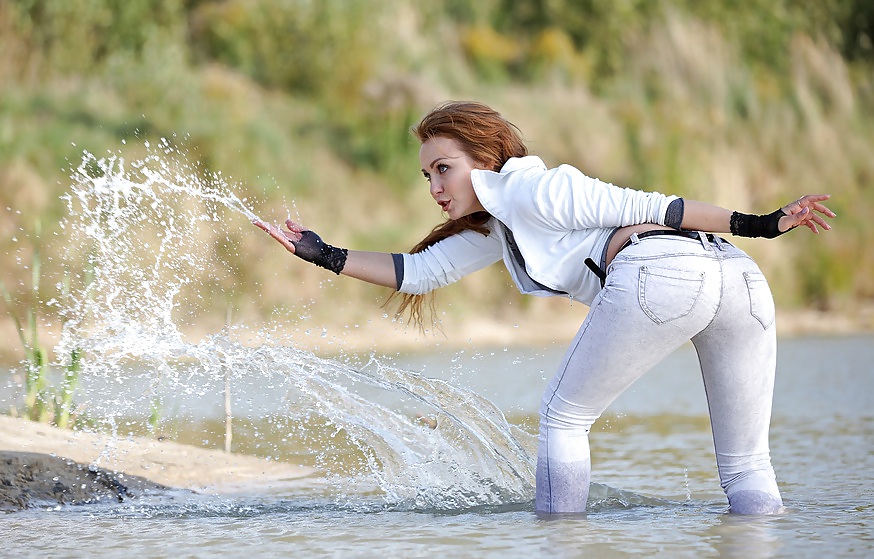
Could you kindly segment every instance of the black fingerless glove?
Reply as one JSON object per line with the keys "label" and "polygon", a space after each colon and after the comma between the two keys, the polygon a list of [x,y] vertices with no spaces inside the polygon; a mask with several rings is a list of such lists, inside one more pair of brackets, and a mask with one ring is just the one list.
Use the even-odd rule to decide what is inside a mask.
{"label": "black fingerless glove", "polygon": [[332,246],[323,242],[319,235],[310,230],[306,230],[301,233],[301,239],[297,241],[291,241],[295,248],[294,254],[304,260],[331,271],[339,275],[345,265],[348,252],[346,248],[340,248]]}
{"label": "black fingerless glove", "polygon": [[786,232],[780,232],[778,226],[780,218],[787,215],[781,208],[770,214],[764,215],[752,215],[733,212],[730,219],[730,230],[733,235],[745,237],[761,237],[772,239]]}

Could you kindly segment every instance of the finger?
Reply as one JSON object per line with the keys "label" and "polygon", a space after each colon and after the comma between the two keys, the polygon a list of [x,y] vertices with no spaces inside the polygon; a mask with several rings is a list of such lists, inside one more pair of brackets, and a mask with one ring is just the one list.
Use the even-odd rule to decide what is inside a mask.
{"label": "finger", "polygon": [[824,231],[832,229],[831,225],[821,216],[813,212],[809,208],[805,208],[800,212],[788,217],[790,220],[790,228],[802,226],[809,228],[813,233],[817,234],[821,232],[817,226],[821,227]]}
{"label": "finger", "polygon": [[804,208],[811,208],[824,213],[830,217],[834,217],[833,212],[818,202],[831,198],[830,195],[806,195],[793,202],[792,202],[783,208],[786,213],[795,215]]}
{"label": "finger", "polygon": [[288,240],[282,232],[282,231],[275,227],[271,225],[267,231],[270,236],[279,241],[283,243]]}
{"label": "finger", "polygon": [[266,224],[264,230],[267,231],[279,241],[287,240],[295,242],[301,239],[299,232],[292,230],[286,231],[277,225]]}
{"label": "finger", "polygon": [[810,209],[805,206],[798,211],[794,213],[789,216],[793,223],[793,227],[797,226],[802,224],[809,219]]}
{"label": "finger", "polygon": [[818,203],[811,205],[815,210],[827,216],[832,218],[837,217],[835,213],[827,207]]}
{"label": "finger", "polygon": [[287,239],[292,242],[296,242],[301,240],[302,236],[300,232],[294,231],[292,230],[288,231],[284,231],[280,230],[281,234]]}
{"label": "finger", "polygon": [[292,241],[281,231],[275,231],[270,234],[291,253],[295,253],[295,247]]}
{"label": "finger", "polygon": [[811,220],[820,226],[825,230],[831,230],[831,225],[826,222],[822,217],[816,214],[812,214]]}
{"label": "finger", "polygon": [[289,252],[294,253],[295,251],[293,240],[288,237],[285,232],[273,225],[258,221],[259,222],[253,221],[253,224],[265,231],[273,238],[285,247]]}
{"label": "finger", "polygon": [[285,223],[287,228],[292,231],[296,233],[302,233],[305,229],[300,225],[294,222],[290,219],[287,219]]}
{"label": "finger", "polygon": [[804,196],[798,200],[798,204],[799,203],[805,206],[813,205],[819,202],[830,199],[830,195],[822,195],[808,195]]}
{"label": "finger", "polygon": [[276,233],[281,236],[283,240],[292,243],[296,242],[300,240],[301,236],[300,234],[293,231],[284,231],[276,227]]}
{"label": "finger", "polygon": [[813,233],[818,234],[819,230],[817,227],[817,222],[815,221],[816,215],[810,212],[807,217],[803,220],[801,224],[811,230]]}
{"label": "finger", "polygon": [[260,222],[254,224],[261,229],[266,232],[271,236],[275,238],[279,231],[274,225],[268,223]]}

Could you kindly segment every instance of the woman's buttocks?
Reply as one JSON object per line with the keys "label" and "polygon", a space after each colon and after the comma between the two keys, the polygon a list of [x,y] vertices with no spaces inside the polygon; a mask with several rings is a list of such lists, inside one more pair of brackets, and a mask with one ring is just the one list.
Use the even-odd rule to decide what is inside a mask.
{"label": "woman's buttocks", "polygon": [[626,305],[637,307],[655,324],[678,324],[681,319],[702,328],[711,320],[718,306],[721,281],[721,259],[716,246],[705,247],[699,239],[677,235],[660,235],[645,237],[638,243],[622,248],[634,233],[667,228],[657,226],[624,228],[616,233],[608,245],[609,254],[614,257],[607,269],[608,275],[606,286],[607,290],[613,289],[611,297],[624,299]]}

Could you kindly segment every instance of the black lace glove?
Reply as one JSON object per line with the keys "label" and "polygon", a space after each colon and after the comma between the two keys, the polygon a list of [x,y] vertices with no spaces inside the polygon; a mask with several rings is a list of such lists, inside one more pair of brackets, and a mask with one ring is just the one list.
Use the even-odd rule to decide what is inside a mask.
{"label": "black lace glove", "polygon": [[787,215],[781,208],[770,214],[764,215],[755,215],[743,214],[739,212],[733,212],[730,219],[730,230],[733,235],[747,237],[761,237],[772,239],[785,233],[787,231],[780,232],[778,226],[780,218]]}
{"label": "black lace glove", "polygon": [[291,241],[295,248],[294,254],[304,260],[331,271],[339,275],[345,266],[348,250],[344,248],[340,248],[329,245],[322,240],[319,235],[314,232],[309,230],[301,231],[301,239],[297,241]]}

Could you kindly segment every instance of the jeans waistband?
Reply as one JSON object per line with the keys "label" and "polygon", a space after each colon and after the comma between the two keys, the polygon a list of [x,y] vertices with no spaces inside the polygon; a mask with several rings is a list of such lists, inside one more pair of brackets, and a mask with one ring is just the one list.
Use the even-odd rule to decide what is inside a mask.
{"label": "jeans waistband", "polygon": [[635,242],[635,236],[638,241],[647,237],[660,236],[675,236],[697,240],[701,240],[703,234],[706,241],[720,245],[721,243],[732,244],[725,240],[711,233],[701,233],[697,231],[675,230],[652,230],[634,234],[622,245],[617,253],[620,252]]}

